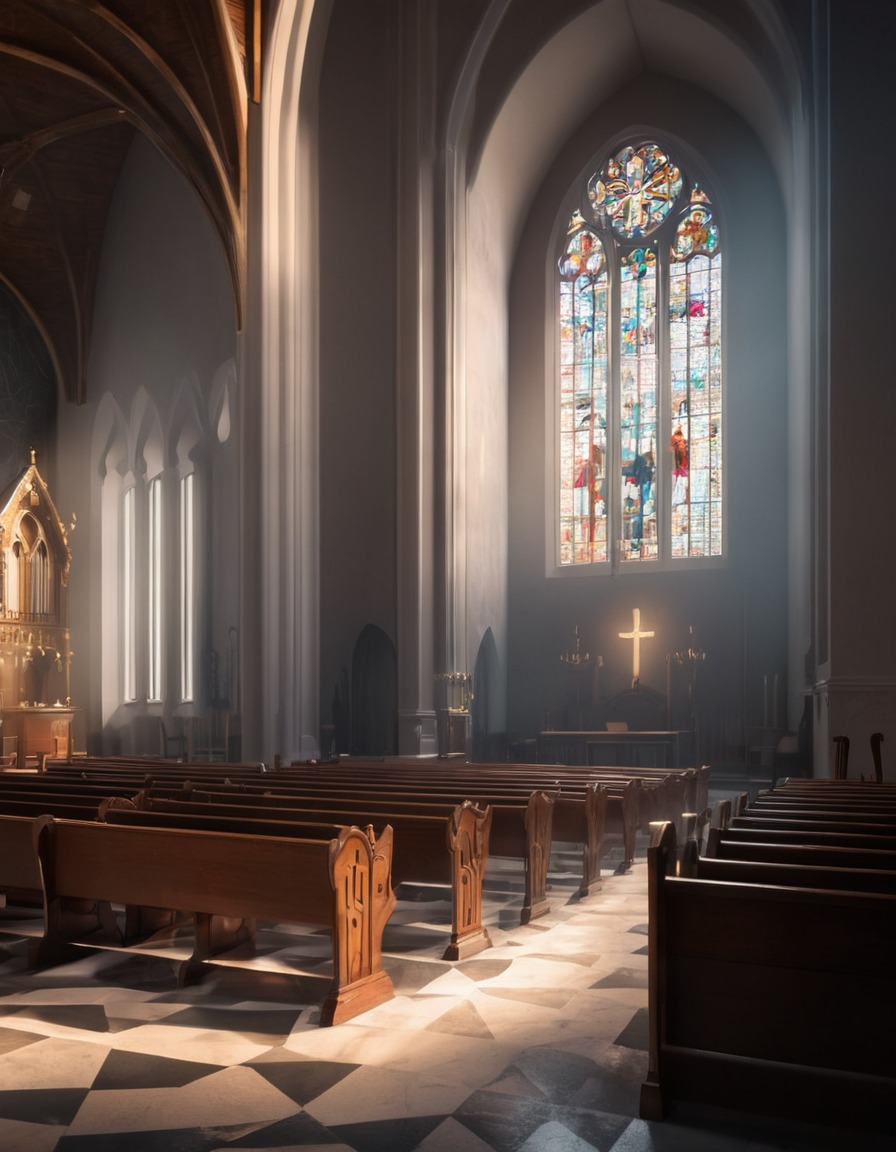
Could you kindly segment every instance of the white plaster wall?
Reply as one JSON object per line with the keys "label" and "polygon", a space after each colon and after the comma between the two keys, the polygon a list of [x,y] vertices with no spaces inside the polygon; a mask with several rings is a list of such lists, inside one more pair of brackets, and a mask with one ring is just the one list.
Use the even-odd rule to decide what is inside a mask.
{"label": "white plaster wall", "polygon": [[[640,607],[645,627],[656,630],[655,642],[642,646],[642,682],[663,692],[666,686],[665,655],[687,647],[689,626],[708,655],[704,694],[716,741],[738,746],[763,719],[762,676],[778,673],[782,696],[787,662],[787,434],[786,251],[777,244],[768,222],[783,219],[782,201],[769,160],[746,125],[706,93],[668,78],[643,76],[601,107],[559,148],[550,173],[532,204],[514,270],[511,315],[510,627],[511,731],[529,737],[543,724],[545,708],[560,714],[571,693],[559,659],[579,625],[585,647],[605,660],[598,691],[603,697],[628,686],[631,678],[631,648],[617,634],[630,626],[632,608]],[[553,419],[552,399],[544,384],[552,378],[553,246],[568,189],[588,165],[589,151],[631,129],[653,131],[681,144],[683,162],[703,163],[717,197],[729,274],[726,281],[726,471],[729,541],[726,565],[711,572],[635,574],[616,579],[585,573],[546,576],[546,545],[552,529],[551,504],[542,496],[552,477],[548,435]]]}
{"label": "white plaster wall", "polygon": [[[505,206],[504,188],[513,174],[502,166],[485,163],[468,198],[465,273],[465,357],[463,362],[465,407],[465,444],[462,505],[465,509],[467,669],[472,671],[483,635],[490,627],[494,636],[500,662],[506,654],[506,610],[508,523],[508,424],[507,363],[508,341],[507,287],[509,277],[507,248],[499,243],[506,229],[500,220]],[[503,731],[506,726],[506,708],[503,692],[495,699],[490,698],[488,722],[492,731]]]}
{"label": "white plaster wall", "polygon": [[[185,418],[184,391],[193,392],[190,403],[202,443],[198,456],[209,482],[204,503],[205,577],[196,611],[203,624],[201,645],[218,647],[225,643],[228,626],[237,621],[239,524],[237,507],[229,507],[239,482],[232,456],[232,485],[220,484],[220,456],[234,451],[236,424],[223,445],[210,430],[213,398],[220,417],[220,373],[234,363],[236,351],[235,317],[228,270],[220,243],[199,200],[185,180],[145,138],[137,136],[126,161],[109,212],[98,282],[87,377],[87,401],[81,406],[63,404],[58,430],[59,506],[64,519],[73,512],[78,525],[71,539],[73,555],[70,599],[73,659],[73,703],[84,707],[82,740],[95,751],[103,744],[103,729],[127,726],[142,704],[113,709],[118,660],[111,623],[117,610],[117,598],[109,580],[115,573],[101,569],[101,478],[94,469],[111,434],[109,421],[99,415],[101,403],[116,408],[127,443],[123,468],[132,470],[138,461],[140,415],[135,408],[138,396],[149,420],[158,424],[164,467],[175,470],[180,426]],[[178,689],[173,670],[178,638],[171,630],[166,631],[166,711]],[[99,674],[101,665],[107,672],[105,690]],[[104,646],[103,637],[113,637],[113,647]]]}

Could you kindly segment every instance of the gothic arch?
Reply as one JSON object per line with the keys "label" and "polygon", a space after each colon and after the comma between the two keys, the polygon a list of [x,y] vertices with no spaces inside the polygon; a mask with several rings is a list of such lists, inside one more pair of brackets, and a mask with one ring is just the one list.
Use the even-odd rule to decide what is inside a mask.
{"label": "gothic arch", "polygon": [[220,365],[215,373],[210,390],[208,406],[208,415],[209,425],[213,429],[216,441],[220,444],[228,443],[238,419],[238,400],[236,363],[231,359]]}
{"label": "gothic arch", "polygon": [[351,700],[352,717],[351,740],[352,752],[357,755],[394,755],[397,751],[397,655],[395,645],[383,630],[372,624],[367,624],[361,632],[355,644],[352,661]]}
{"label": "gothic arch", "polygon": [[501,734],[495,730],[496,713],[502,696],[500,659],[492,628],[487,628],[479,645],[474,667],[473,675],[472,730],[472,760],[477,761],[490,761],[504,758],[505,749],[500,747],[499,741]]}
{"label": "gothic arch", "polygon": [[[764,159],[763,187],[787,206],[782,234],[788,279],[779,278],[783,336],[775,346],[791,408],[808,416],[789,425],[780,455],[786,462],[791,535],[788,541],[786,586],[790,699],[801,700],[804,658],[811,628],[811,506],[826,500],[824,485],[814,494],[809,481],[812,452],[808,415],[815,403],[812,388],[824,386],[823,346],[812,319],[827,307],[803,288],[825,293],[824,277],[812,272],[819,231],[813,220],[825,220],[824,191],[811,186],[811,173],[819,170],[809,133],[813,95],[805,86],[806,71],[779,5],[772,0],[737,0],[723,7],[658,0],[590,4],[567,21],[544,18],[539,41],[526,42],[526,28],[516,25],[514,6],[493,0],[481,25],[481,40],[467,56],[475,75],[463,74],[450,121],[458,147],[445,219],[448,287],[446,393],[454,399],[445,419],[462,465],[448,517],[464,540],[465,560],[459,551],[456,578],[464,577],[456,632],[472,643],[480,620],[492,622],[501,653],[514,624],[486,611],[502,580],[502,523],[511,522],[509,547],[545,555],[546,491],[541,453],[532,455],[530,430],[514,425],[519,369],[544,381],[553,369],[539,325],[547,317],[526,313],[524,346],[516,353],[505,337],[519,312],[520,298],[548,272],[544,252],[541,265],[527,258],[526,235],[548,196],[555,196],[555,164],[584,125],[616,112],[615,132],[645,129],[646,100],[626,117],[622,98],[642,85],[644,92],[690,91],[706,98],[707,106],[732,118]],[[492,465],[507,443],[510,459],[523,458],[534,483],[523,499]],[[525,420],[553,421],[553,411],[542,391],[542,413],[527,405]],[[531,509],[533,499],[543,501],[534,514],[513,518],[516,499]],[[487,479],[493,512],[467,494],[483,492]],[[510,588],[509,613],[514,613],[514,561],[505,570]],[[534,667],[524,674],[533,680],[542,674]],[[653,99],[654,114],[664,103]]]}
{"label": "gothic arch", "polygon": [[94,419],[91,446],[92,473],[102,481],[111,470],[123,475],[128,469],[129,459],[127,425],[119,404],[111,393],[106,392],[99,401]]}
{"label": "gothic arch", "polygon": [[143,478],[152,478],[161,474],[165,467],[162,424],[156,402],[149,395],[145,388],[140,387],[135,394],[131,407],[130,431],[133,450],[132,469],[135,476]]}
{"label": "gothic arch", "polygon": [[167,420],[166,455],[168,462],[182,474],[190,469],[190,461],[195,459],[197,454],[205,451],[208,446],[209,428],[199,382],[195,372],[191,372],[181,379],[176,389]]}
{"label": "gothic arch", "polygon": [[257,499],[258,514],[244,523],[243,552],[250,559],[241,588],[241,617],[249,623],[241,649],[243,663],[261,673],[244,679],[245,748],[266,760],[297,755],[316,742],[319,728],[317,526],[318,421],[317,416],[317,286],[318,278],[316,112],[318,76],[331,0],[282,0],[275,12],[268,44],[259,127],[258,167],[251,175],[261,193],[250,200],[249,243],[258,254],[258,291],[253,294],[250,330],[256,334],[248,354],[260,389],[243,409],[248,485],[265,499]]}

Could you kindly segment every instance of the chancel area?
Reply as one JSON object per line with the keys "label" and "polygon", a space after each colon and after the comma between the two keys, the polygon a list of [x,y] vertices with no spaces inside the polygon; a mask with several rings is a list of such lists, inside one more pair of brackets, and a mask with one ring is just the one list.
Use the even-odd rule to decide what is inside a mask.
{"label": "chancel area", "polygon": [[[890,461],[896,412],[888,334],[893,6],[883,0],[239,0],[4,0],[0,31],[0,1147],[33,1149],[331,1147],[367,1152],[622,1152],[883,1147],[894,1065],[881,1036],[892,1021],[892,975],[881,959],[892,899],[896,601],[878,463]],[[827,1032],[814,1023],[829,1001],[841,1003]],[[766,953],[774,921],[783,935],[778,960]]]}

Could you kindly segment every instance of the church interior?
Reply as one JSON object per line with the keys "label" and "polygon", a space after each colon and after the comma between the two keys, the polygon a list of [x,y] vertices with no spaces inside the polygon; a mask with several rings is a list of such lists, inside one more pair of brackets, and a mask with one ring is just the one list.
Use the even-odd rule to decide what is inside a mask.
{"label": "church interior", "polygon": [[[858,459],[889,459],[896,407],[886,326],[889,147],[896,8],[877,0],[163,0],[4,0],[0,31],[0,780],[40,775],[51,761],[110,758],[265,767],[349,761],[385,777],[384,761],[510,766],[520,779],[540,765],[671,772],[708,764],[711,802],[751,798],[783,779],[896,783],[887,740],[896,741],[895,603],[890,584],[890,546]],[[641,824],[632,861],[613,832],[595,892],[579,897],[566,850],[549,854],[550,914],[520,924],[520,870],[490,856],[483,893],[491,950],[451,963],[434,937],[453,916],[443,889],[402,883],[381,943],[396,998],[334,1028],[319,1028],[322,937],[279,922],[202,986],[178,986],[179,935],[32,973],[26,966],[44,918],[29,902],[0,901],[0,1148],[29,1150],[184,1149],[324,1147],[369,1152],[806,1152],[886,1146],[880,1132],[768,1117],[749,1095],[735,1114],[692,1103],[659,1122],[638,1111],[648,1064],[648,826]]]}

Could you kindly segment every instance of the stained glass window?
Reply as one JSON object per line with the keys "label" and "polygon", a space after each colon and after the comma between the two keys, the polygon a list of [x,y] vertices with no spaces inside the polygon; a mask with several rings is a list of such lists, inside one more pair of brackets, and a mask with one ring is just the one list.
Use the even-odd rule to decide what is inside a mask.
{"label": "stained glass window", "polygon": [[124,491],[122,505],[121,540],[121,616],[122,694],[124,702],[133,702],[137,698],[136,675],[136,573],[135,569],[136,525],[135,517],[136,491],[132,485]]}
{"label": "stained glass window", "polygon": [[181,702],[192,702],[194,694],[194,632],[195,628],[194,607],[196,587],[195,556],[194,552],[195,530],[194,499],[194,473],[188,473],[181,478],[180,493],[180,535],[181,543],[180,566],[181,629],[180,644],[181,682]]}
{"label": "stained glass window", "polygon": [[162,700],[163,632],[162,608],[163,586],[162,552],[163,544],[162,515],[162,477],[154,477],[148,485],[148,530],[147,541],[148,631],[147,640],[148,662],[148,681],[147,700],[157,702]]}
{"label": "stained glass window", "polygon": [[580,204],[572,213],[558,267],[559,325],[559,563],[563,566],[590,564],[613,566],[640,565],[721,556],[723,540],[721,261],[720,233],[708,194],[685,174],[659,144],[648,142],[622,148],[584,183]]}

